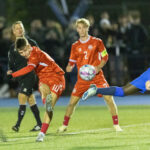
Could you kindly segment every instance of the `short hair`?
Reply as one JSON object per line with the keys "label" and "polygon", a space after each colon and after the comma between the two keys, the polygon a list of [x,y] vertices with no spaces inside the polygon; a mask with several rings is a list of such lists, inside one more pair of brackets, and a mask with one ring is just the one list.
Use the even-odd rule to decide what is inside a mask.
{"label": "short hair", "polygon": [[90,23],[88,19],[84,18],[79,18],[81,19],[77,19],[76,24],[76,28],[79,23],[83,24],[87,27],[89,28],[90,27]]}
{"label": "short hair", "polygon": [[24,38],[18,38],[15,43],[15,47],[17,51],[19,51],[23,49],[27,44],[28,46],[28,40],[27,39],[23,37]]}

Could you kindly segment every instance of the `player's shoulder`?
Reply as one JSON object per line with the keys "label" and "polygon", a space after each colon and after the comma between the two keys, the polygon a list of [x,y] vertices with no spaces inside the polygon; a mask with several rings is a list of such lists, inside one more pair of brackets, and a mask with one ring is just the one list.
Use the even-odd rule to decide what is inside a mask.
{"label": "player's shoulder", "polygon": [[76,41],[72,44],[72,47],[75,47],[79,45],[79,41],[80,40]]}
{"label": "player's shoulder", "polygon": [[102,42],[102,39],[92,36],[91,35],[91,40],[99,42]]}
{"label": "player's shoulder", "polygon": [[32,39],[27,35],[25,36],[28,41],[32,47],[33,46],[39,47],[36,41]]}
{"label": "player's shoulder", "polygon": [[40,55],[41,54],[41,50],[37,47],[36,46],[32,46],[32,53],[35,54]]}

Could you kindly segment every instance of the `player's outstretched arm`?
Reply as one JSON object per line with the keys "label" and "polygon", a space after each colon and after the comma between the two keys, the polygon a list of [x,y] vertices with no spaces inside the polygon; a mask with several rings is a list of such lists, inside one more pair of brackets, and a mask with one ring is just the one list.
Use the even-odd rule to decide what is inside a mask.
{"label": "player's outstretched arm", "polygon": [[11,74],[13,77],[18,77],[26,74],[30,72],[34,69],[34,66],[30,65],[27,66]]}
{"label": "player's outstretched arm", "polygon": [[106,63],[105,59],[104,61],[103,59],[100,64],[97,66],[95,66],[96,74],[99,73],[99,72],[103,67]]}

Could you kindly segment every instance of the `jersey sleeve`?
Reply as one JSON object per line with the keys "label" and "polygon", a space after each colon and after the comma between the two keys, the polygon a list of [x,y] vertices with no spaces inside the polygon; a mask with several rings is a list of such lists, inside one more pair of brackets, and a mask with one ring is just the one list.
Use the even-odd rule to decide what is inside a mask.
{"label": "jersey sleeve", "polygon": [[102,60],[107,61],[108,59],[108,54],[106,49],[104,45],[102,40],[99,39],[98,42],[98,50],[100,53],[100,57],[101,55]]}
{"label": "jersey sleeve", "polygon": [[75,47],[73,44],[71,48],[71,53],[69,59],[69,63],[71,66],[75,64],[77,61],[77,57]]}
{"label": "jersey sleeve", "polygon": [[32,71],[34,68],[33,66],[27,66],[13,73],[12,74],[13,77],[18,77],[26,74]]}
{"label": "jersey sleeve", "polygon": [[14,61],[12,55],[12,54],[9,50],[8,52],[8,70],[12,70],[14,66],[14,62],[13,64]]}

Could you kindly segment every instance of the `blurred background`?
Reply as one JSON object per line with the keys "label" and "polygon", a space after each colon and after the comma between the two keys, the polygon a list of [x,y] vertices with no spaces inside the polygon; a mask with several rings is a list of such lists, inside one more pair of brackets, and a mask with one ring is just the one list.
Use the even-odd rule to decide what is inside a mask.
{"label": "blurred background", "polygon": [[[134,79],[147,69],[150,65],[150,0],[114,0],[116,1],[108,0],[103,1],[101,0],[0,0],[0,98],[4,98],[17,97],[18,84],[14,81],[10,83],[6,77],[8,55],[7,54],[12,42],[10,38],[11,34],[11,24],[20,19],[22,21],[25,27],[27,35],[28,35],[36,41],[41,49],[45,51],[65,70],[69,57],[72,43],[78,40],[78,35],[75,29],[74,23],[77,18],[84,17],[90,20],[91,25],[89,33],[91,35],[102,39],[106,47],[109,54],[109,60],[103,70],[106,78],[110,85],[116,85],[121,86]],[[76,76],[77,72],[75,68],[72,73],[66,73],[66,89],[64,93],[65,96],[69,96],[76,81]],[[13,88],[11,88],[11,84],[13,84]]]}

